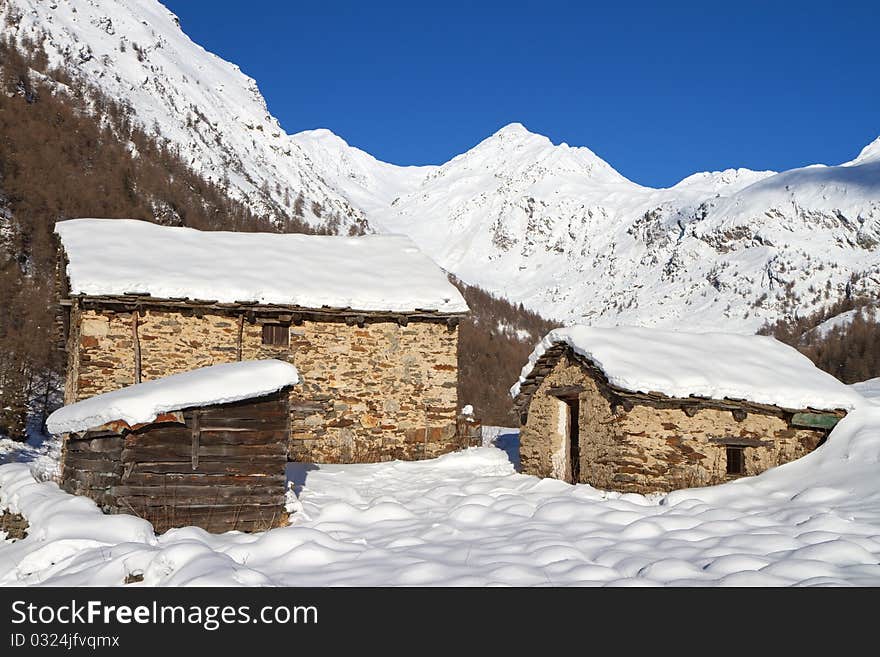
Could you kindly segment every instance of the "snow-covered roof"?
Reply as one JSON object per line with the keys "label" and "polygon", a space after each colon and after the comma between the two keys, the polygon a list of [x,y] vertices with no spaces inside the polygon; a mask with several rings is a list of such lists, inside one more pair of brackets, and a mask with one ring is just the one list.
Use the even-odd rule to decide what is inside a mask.
{"label": "snow-covered roof", "polygon": [[810,360],[795,349],[767,336],[714,333],[691,333],[636,327],[603,328],[583,326],[554,329],[536,346],[511,393],[515,398],[537,362],[549,348],[562,343],[597,366],[613,386],[631,392],[657,392],[675,398],[697,397],[738,400],[774,405],[787,409],[848,410],[865,403],[860,395],[831,375],[817,368]]}
{"label": "snow-covered roof", "polygon": [[48,430],[54,434],[85,431],[107,423],[121,420],[132,426],[151,422],[163,413],[199,406],[227,403],[264,396],[299,382],[298,370],[289,363],[273,359],[253,361],[244,361],[210,366],[138,384],[96,396],[61,408],[50,415],[46,422]]}
{"label": "snow-covered roof", "polygon": [[251,301],[266,304],[295,305],[310,308],[346,308],[365,311],[411,312],[422,309],[454,314],[469,310],[461,294],[448,280],[446,274],[405,235],[374,235],[351,237],[209,231],[164,226],[137,220],[109,219],[74,219],[55,224],[68,258],[67,272],[72,294],[97,295],[119,295],[133,292],[146,293],[159,298],[184,298],[222,302]]}

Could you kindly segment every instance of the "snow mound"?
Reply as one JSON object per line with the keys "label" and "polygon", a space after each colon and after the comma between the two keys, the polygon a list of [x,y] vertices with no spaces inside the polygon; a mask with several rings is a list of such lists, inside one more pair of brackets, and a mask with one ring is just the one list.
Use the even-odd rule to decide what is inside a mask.
{"label": "snow mound", "polygon": [[161,413],[192,407],[233,402],[263,396],[299,382],[298,370],[291,364],[274,359],[255,361],[244,361],[210,366],[138,384],[96,396],[61,408],[50,415],[45,423],[51,433],[79,432],[121,419],[131,425],[151,422]]}
{"label": "snow mound", "polygon": [[850,387],[866,398],[874,401],[880,404],[880,377],[876,377],[868,380],[853,384]]}
{"label": "snow mound", "polygon": [[458,290],[449,282],[444,272],[404,235],[371,235],[359,237],[318,236],[299,234],[242,233],[162,226],[143,221],[116,219],[74,219],[55,224],[68,258],[67,270],[72,294],[99,295],[119,295],[132,292],[145,293],[161,298],[185,298],[224,302],[249,301],[266,304],[298,305],[307,308],[349,308],[357,310],[406,312],[424,309],[445,312],[464,312],[469,309]]}
{"label": "snow mound", "polygon": [[683,398],[693,396],[721,399],[725,398],[774,405],[790,409],[852,409],[865,402],[861,396],[831,375],[820,370],[804,355],[771,337],[715,333],[691,333],[634,327],[603,328],[583,326],[554,329],[536,346],[522,372],[519,381],[511,389],[511,395],[515,397],[537,361],[553,344],[564,343],[599,367],[612,385],[633,392],[658,392],[671,397]]}
{"label": "snow mound", "polygon": [[157,537],[147,522],[124,514],[103,515],[91,500],[65,494],[53,483],[37,483],[24,464],[0,465],[0,508],[21,513],[29,523],[27,538],[0,542],[0,585],[98,586],[121,585],[132,572],[144,577],[138,586],[189,585],[367,586],[460,585],[569,586],[636,585],[723,586],[841,585],[876,586],[880,583],[880,491],[876,476],[880,455],[880,408],[868,406],[854,410],[836,426],[826,443],[811,454],[761,475],[710,488],[680,490],[665,496],[624,495],[516,473],[502,450],[489,447],[475,448],[425,461],[330,465],[292,464],[288,471],[297,485],[292,525],[256,534],[227,533],[215,536],[193,527],[175,529]]}

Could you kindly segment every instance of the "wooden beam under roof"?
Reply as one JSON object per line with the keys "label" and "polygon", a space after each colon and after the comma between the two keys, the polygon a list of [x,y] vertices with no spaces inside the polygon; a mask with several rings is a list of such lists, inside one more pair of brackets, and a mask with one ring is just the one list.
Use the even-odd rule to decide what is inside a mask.
{"label": "wooden beam under roof", "polygon": [[350,308],[335,308],[327,306],[312,308],[297,305],[275,304],[263,304],[247,301],[228,303],[222,303],[215,300],[203,300],[153,297],[147,294],[101,295],[83,295],[73,295],[60,301],[62,306],[69,306],[78,301],[83,307],[99,307],[116,308],[128,312],[141,308],[169,309],[178,311],[187,310],[202,312],[230,313],[234,314],[244,312],[273,316],[285,315],[299,324],[303,319],[324,320],[345,320],[349,317],[356,325],[371,320],[393,321],[405,326],[409,321],[420,320],[425,321],[446,322],[449,328],[454,328],[466,314],[462,312],[448,313],[426,309],[416,309],[412,311],[367,311]]}

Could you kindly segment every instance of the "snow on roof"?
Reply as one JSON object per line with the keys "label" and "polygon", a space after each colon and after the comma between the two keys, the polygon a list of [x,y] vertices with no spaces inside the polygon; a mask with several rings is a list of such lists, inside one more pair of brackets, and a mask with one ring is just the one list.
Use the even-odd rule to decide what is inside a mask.
{"label": "snow on roof", "polygon": [[448,280],[444,272],[405,235],[375,235],[351,237],[209,231],[161,226],[144,221],[121,219],[73,219],[55,224],[68,258],[67,272],[72,294],[99,295],[119,295],[132,292],[147,293],[158,298],[185,298],[223,302],[250,301],[266,304],[296,305],[308,308],[350,308],[355,310],[407,312],[426,309],[455,314],[469,310],[461,294]]}
{"label": "snow on roof", "polygon": [[851,409],[865,402],[861,396],[831,375],[817,368],[810,360],[795,349],[767,336],[714,333],[691,333],[635,327],[602,328],[585,326],[573,326],[553,330],[536,346],[511,393],[515,397],[537,361],[553,345],[563,343],[599,367],[613,386],[632,392],[658,392],[671,397],[684,398],[692,396],[720,399],[725,398],[774,405],[790,409]]}
{"label": "snow on roof", "polygon": [[138,384],[103,394],[60,408],[50,415],[45,424],[51,433],[80,432],[119,420],[132,425],[152,422],[162,413],[191,407],[227,403],[264,396],[299,382],[298,370],[289,363],[273,359],[254,361],[244,361],[210,366]]}

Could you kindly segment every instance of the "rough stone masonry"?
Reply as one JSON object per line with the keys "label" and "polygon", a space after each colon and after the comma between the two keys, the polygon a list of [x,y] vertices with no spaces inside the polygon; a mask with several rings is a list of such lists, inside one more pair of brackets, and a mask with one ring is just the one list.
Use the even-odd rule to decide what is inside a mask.
{"label": "rough stone masonry", "polygon": [[[797,459],[815,449],[825,437],[826,431],[793,427],[781,410],[756,411],[752,409],[735,414],[731,410],[716,408],[687,409],[675,406],[676,400],[670,399],[666,406],[647,403],[623,404],[608,393],[607,385],[566,350],[530,398],[525,421],[521,427],[520,452],[523,473],[572,481],[572,468],[567,442],[565,403],[551,393],[554,388],[573,386],[577,388],[580,433],[578,481],[601,489],[637,493],[665,492],[682,488],[719,484],[739,476],[758,474],[769,468]],[[726,448],[739,445],[743,453],[743,471],[736,476],[726,472]]]}
{"label": "rough stone masonry", "polygon": [[291,394],[290,460],[323,463],[370,462],[389,460],[431,458],[464,446],[456,435],[458,323],[443,320],[372,318],[351,325],[342,318],[306,319],[289,325],[289,346],[263,345],[262,320],[246,319],[243,314],[147,308],[132,311],[88,306],[75,300],[71,308],[67,344],[68,370],[65,392],[65,404],[138,382],[145,381],[209,365],[239,360],[278,358],[295,364],[303,380]]}

